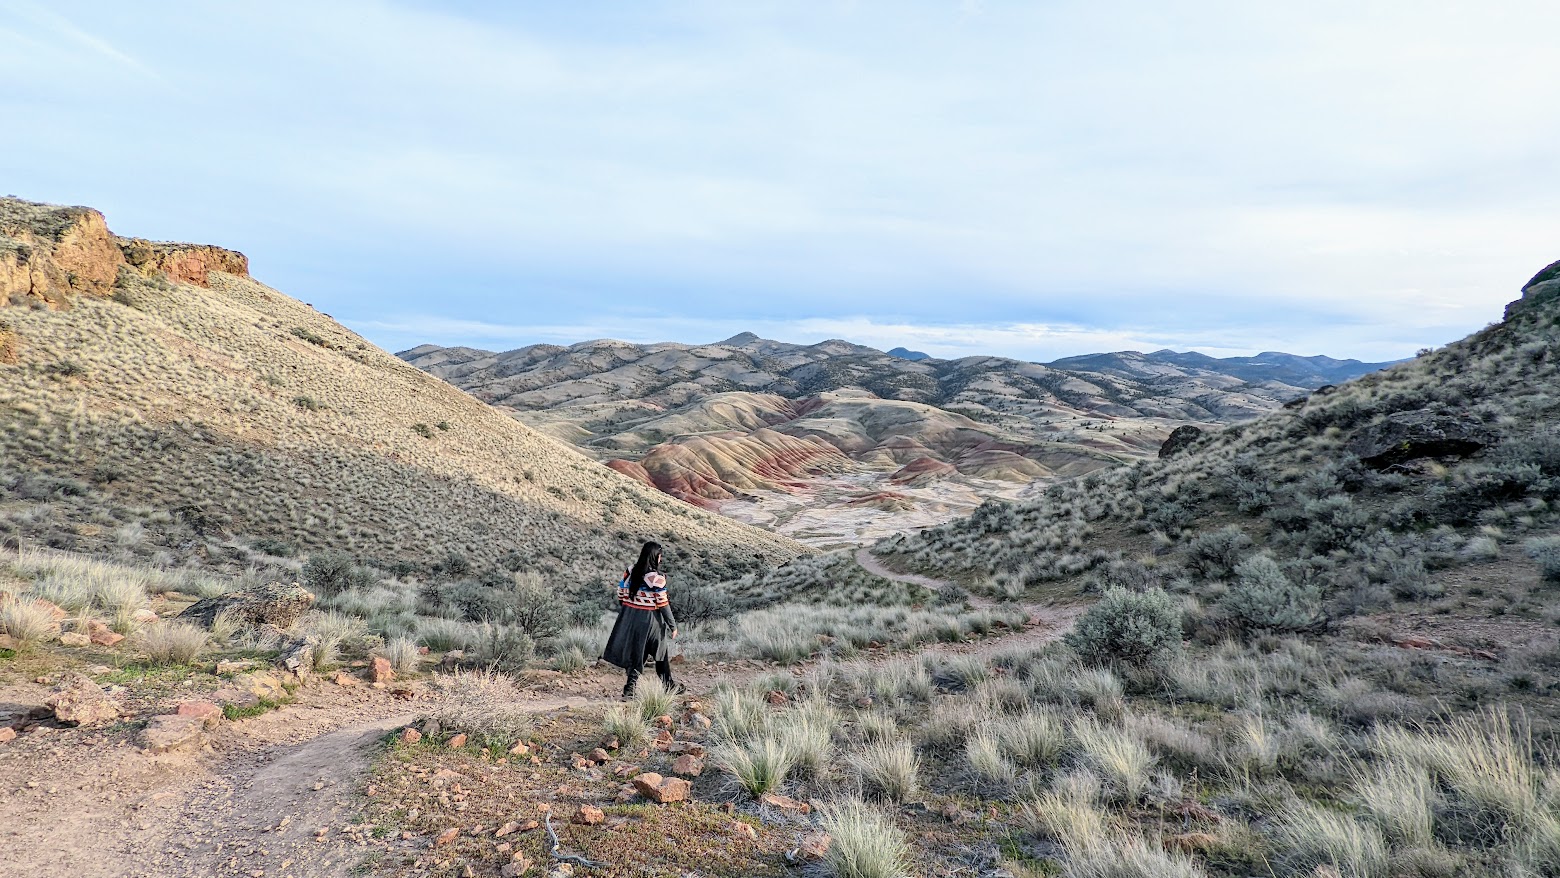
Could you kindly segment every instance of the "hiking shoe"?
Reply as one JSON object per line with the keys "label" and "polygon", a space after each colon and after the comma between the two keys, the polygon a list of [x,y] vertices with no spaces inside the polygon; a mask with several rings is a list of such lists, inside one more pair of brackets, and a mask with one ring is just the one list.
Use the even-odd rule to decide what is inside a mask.
{"label": "hiking shoe", "polygon": [[625,686],[622,693],[622,699],[627,700],[632,699],[636,693],[635,687],[631,686]]}

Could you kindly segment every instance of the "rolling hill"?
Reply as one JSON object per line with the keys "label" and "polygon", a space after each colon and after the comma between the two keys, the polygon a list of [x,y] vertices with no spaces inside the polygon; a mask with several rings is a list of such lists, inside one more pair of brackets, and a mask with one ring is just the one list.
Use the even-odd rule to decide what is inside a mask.
{"label": "rolling hill", "polygon": [[565,347],[537,345],[503,353],[425,345],[398,355],[641,481],[686,501],[825,547],[864,541],[898,530],[933,524],[967,513],[988,497],[1019,498],[1034,485],[1153,455],[1172,428],[1188,422],[1212,426],[1256,417],[1316,388],[1368,373],[1382,365],[1278,354],[1222,360],[1195,354],[1125,352],[1076,358],[1045,365],[987,356],[942,361],[898,349],[889,353],[839,340],[798,346],[744,333],[711,345],[633,344],[601,339]]}
{"label": "rolling hill", "polygon": [[659,537],[674,557],[696,562],[692,576],[715,578],[744,570],[758,558],[792,557],[804,548],[785,539],[684,504],[622,475],[376,348],[325,315],[248,277],[245,257],[219,248],[118,238],[95,210],[47,205],[0,199],[0,303],[0,399],[0,484],[7,486],[0,524],[11,540],[197,562],[240,564],[250,554],[301,554],[332,546],[389,570],[492,566],[503,556],[563,582],[581,582],[620,568],[643,538]]}

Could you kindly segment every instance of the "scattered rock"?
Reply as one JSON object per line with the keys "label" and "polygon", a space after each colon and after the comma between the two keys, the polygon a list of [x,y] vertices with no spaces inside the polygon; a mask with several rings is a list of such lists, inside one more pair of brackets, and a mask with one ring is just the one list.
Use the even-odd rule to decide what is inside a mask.
{"label": "scattered rock", "polygon": [[466,746],[470,737],[465,733],[457,733],[450,738],[447,742],[447,746],[451,749],[458,749]]}
{"label": "scattered rock", "polygon": [[760,803],[784,811],[805,815],[810,813],[812,809],[808,804],[780,794],[772,793],[765,793],[760,798]]}
{"label": "scattered rock", "polygon": [[704,761],[698,757],[691,755],[681,755],[674,761],[672,769],[675,774],[695,777],[701,775],[704,769]]}
{"label": "scattered rock", "polygon": [[159,621],[159,617],[156,612],[146,608],[142,608],[133,612],[131,616],[132,621],[142,625],[151,624]]}
{"label": "scattered rock", "polygon": [[92,641],[88,635],[76,632],[67,632],[59,636],[59,641],[62,646],[75,648],[84,647],[91,645]]}
{"label": "scattered rock", "polygon": [[610,761],[612,757],[603,748],[595,748],[587,755],[590,760],[598,764],[603,764]]}
{"label": "scattered rock", "polygon": [[0,743],[8,742],[15,739],[17,735],[15,729],[9,726],[0,726]]}
{"label": "scattered rock", "polygon": [[251,626],[270,625],[285,629],[290,627],[315,603],[315,596],[297,583],[287,584],[276,582],[250,588],[237,590],[198,601],[177,616],[181,621],[192,622],[210,628],[218,616],[226,614],[240,623]]}
{"label": "scattered rock", "polygon": [[422,740],[423,734],[414,728],[406,727],[401,730],[397,737],[399,743],[408,745],[415,744]]}
{"label": "scattered rock", "polygon": [[671,716],[663,714],[654,718],[651,724],[660,729],[670,729],[673,725],[673,720]]}
{"label": "scattered rock", "polygon": [[576,822],[585,825],[598,825],[605,821],[605,814],[600,808],[588,804],[580,806],[575,818]]}
{"label": "scattered rock", "polygon": [[91,643],[101,646],[108,647],[113,647],[125,639],[125,636],[106,628],[98,630],[94,630],[89,636]]}
{"label": "scattered rock", "polygon": [[527,874],[532,868],[533,862],[527,855],[515,851],[512,861],[501,868],[500,875],[504,878],[516,878]]}
{"label": "scattered rock", "polygon": [[389,660],[381,656],[375,656],[369,666],[368,675],[369,680],[374,683],[387,683],[395,680],[395,673]]}
{"label": "scattered rock", "polygon": [[235,661],[219,661],[216,663],[214,673],[219,676],[227,676],[241,673],[250,669],[256,666],[257,662],[250,660],[237,660]]}
{"label": "scattered rock", "polygon": [[21,642],[9,634],[0,633],[0,650],[5,650],[15,652],[21,651]]}
{"label": "scattered rock", "polygon": [[664,804],[687,800],[691,792],[691,785],[688,781],[678,778],[666,778],[656,773],[646,772],[636,777],[633,782],[634,788],[646,798],[658,804]]}
{"label": "scattered rock", "polygon": [[179,702],[175,716],[197,718],[208,728],[214,727],[220,723],[223,718],[223,710],[212,702],[201,700]]}
{"label": "scattered rock", "polygon": [[518,742],[507,751],[510,755],[522,756],[529,755],[530,751],[529,745],[524,742]]}
{"label": "scattered rock", "polygon": [[697,742],[675,741],[668,748],[668,753],[675,755],[686,754],[696,756],[704,756],[706,752],[705,747]]}
{"label": "scattered rock", "polygon": [[785,693],[777,690],[772,690],[767,693],[766,700],[771,705],[779,706],[787,704],[790,699]]}
{"label": "scattered rock", "polygon": [[332,682],[336,685],[344,687],[350,687],[357,686],[359,682],[358,678],[344,671],[336,671],[332,678]]}
{"label": "scattered rock", "polygon": [[306,640],[300,638],[288,641],[281,649],[276,660],[276,666],[304,680],[313,673],[314,646]]}
{"label": "scattered rock", "polygon": [[147,752],[159,754],[194,746],[200,743],[203,737],[202,732],[206,724],[203,718],[195,716],[183,716],[176,714],[166,714],[153,717],[139,734],[139,743]]}
{"label": "scattered rock", "polygon": [[1198,427],[1191,425],[1184,425],[1175,429],[1164,442],[1158,452],[1158,457],[1162,459],[1171,457],[1191,447],[1204,435],[1205,431]]}
{"label": "scattered rock", "polygon": [[823,860],[827,855],[832,843],[832,838],[828,833],[820,832],[813,832],[803,837],[796,851],[798,856],[806,860]]}
{"label": "scattered rock", "polygon": [[434,840],[434,846],[441,846],[446,845],[454,841],[460,834],[461,830],[457,827],[450,827],[441,832]]}
{"label": "scattered rock", "polygon": [[122,713],[119,704],[91,679],[79,673],[72,672],[67,674],[53,694],[46,699],[46,705],[51,709],[56,720],[69,725],[89,726],[116,721]]}
{"label": "scattered rock", "polygon": [[1449,456],[1467,456],[1480,450],[1493,441],[1493,435],[1482,423],[1466,418],[1442,414],[1430,409],[1391,413],[1382,420],[1359,429],[1345,447],[1367,465],[1379,470],[1412,459]]}
{"label": "scattered rock", "polygon": [[287,692],[280,680],[268,673],[255,672],[239,674],[232,679],[232,686],[244,695],[260,700],[279,702],[287,697]]}
{"label": "scattered rock", "polygon": [[626,763],[621,763],[613,769],[614,776],[621,778],[630,778],[642,772],[642,766]]}

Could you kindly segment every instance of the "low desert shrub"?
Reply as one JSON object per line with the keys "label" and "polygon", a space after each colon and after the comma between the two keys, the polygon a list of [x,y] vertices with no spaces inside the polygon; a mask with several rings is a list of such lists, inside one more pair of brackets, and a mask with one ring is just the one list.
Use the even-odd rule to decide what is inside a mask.
{"label": "low desert shrub", "polygon": [[1242,628],[1282,631],[1298,631],[1312,628],[1322,621],[1321,594],[1319,588],[1310,583],[1297,583],[1291,580],[1276,561],[1269,555],[1255,555],[1236,567],[1236,579],[1222,600],[1221,606],[1233,622]]}
{"label": "low desert shrub", "polygon": [[858,802],[849,801],[830,806],[821,817],[821,824],[832,839],[827,855],[828,862],[837,878],[900,878],[909,873],[909,850],[903,832],[896,827],[890,818],[868,805]]}
{"label": "low desert shrub", "polygon": [[136,640],[137,647],[149,660],[161,664],[189,664],[195,661],[209,644],[210,636],[206,630],[196,625],[174,621],[165,621],[147,627],[141,631]]}
{"label": "low desert shrub", "polygon": [[483,623],[475,628],[475,641],[472,647],[472,658],[481,664],[503,671],[519,671],[527,667],[535,657],[535,643],[529,634],[518,626],[490,623]]}
{"label": "low desert shrub", "polygon": [[475,745],[506,750],[527,737],[532,729],[532,716],[520,704],[520,693],[514,682],[503,674],[483,670],[470,672],[462,671],[435,678],[433,685],[437,703],[430,715],[444,730],[465,732]]}
{"label": "low desert shrub", "polygon": [[1066,641],[1084,661],[1099,664],[1118,662],[1141,667],[1164,667],[1179,653],[1181,646],[1182,610],[1178,601],[1159,588],[1137,593],[1114,587],[1103,598],[1080,617],[1072,631],[1067,634]]}
{"label": "low desert shrub", "polygon": [[303,583],[322,598],[328,598],[353,588],[365,588],[373,585],[376,578],[371,570],[356,564],[351,555],[341,551],[329,550],[312,555],[304,565],[302,571]]}
{"label": "low desert shrub", "polygon": [[1537,563],[1541,574],[1546,581],[1553,582],[1560,582],[1560,535],[1531,539],[1525,544],[1525,548],[1528,553]]}

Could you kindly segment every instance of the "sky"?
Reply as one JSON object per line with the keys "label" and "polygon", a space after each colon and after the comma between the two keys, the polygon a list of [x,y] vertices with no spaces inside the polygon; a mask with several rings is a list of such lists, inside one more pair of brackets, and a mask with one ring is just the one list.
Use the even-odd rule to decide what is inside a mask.
{"label": "sky", "polygon": [[118,234],[217,244],[246,252],[258,280],[314,305],[392,352],[423,343],[499,348],[600,339],[709,342],[745,331],[804,344],[835,337],[885,348],[902,345],[942,356],[997,354],[1041,361],[1092,351],[1173,348],[1228,356],[1272,350],[1386,361],[1454,340],[1496,319],[1530,275],[1560,255],[1560,64],[1560,5],[1552,2],[1118,0],[739,2],[292,2],[249,4],[0,0],[0,194],[100,208]]}

